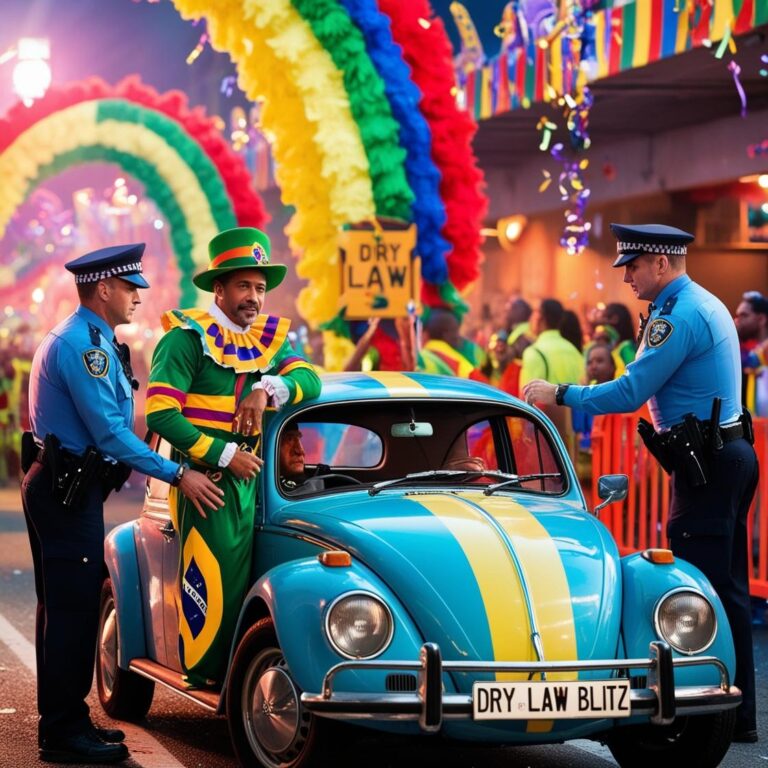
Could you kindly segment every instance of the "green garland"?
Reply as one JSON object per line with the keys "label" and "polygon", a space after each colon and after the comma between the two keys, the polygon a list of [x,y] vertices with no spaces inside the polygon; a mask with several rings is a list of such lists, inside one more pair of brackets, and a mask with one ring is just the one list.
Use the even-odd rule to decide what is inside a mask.
{"label": "green garland", "polygon": [[345,88],[349,96],[351,111],[359,129],[369,162],[377,215],[413,221],[412,206],[414,195],[407,181],[404,166],[407,151],[399,144],[399,126],[393,115],[387,98],[384,84],[368,55],[364,38],[358,27],[353,23],[345,9],[334,0],[290,0],[311,27],[315,36],[330,55],[336,67],[343,75]]}
{"label": "green garland", "polygon": [[163,139],[170,147],[174,149],[194,173],[208,201],[214,221],[220,231],[237,226],[237,222],[233,207],[222,178],[217,168],[195,140],[190,137],[180,125],[156,110],[149,109],[126,101],[114,99],[105,99],[98,102],[96,118],[97,124],[111,119],[121,123],[142,125]]}
{"label": "green garland", "polygon": [[196,268],[191,255],[192,247],[192,239],[184,215],[171,190],[152,164],[142,158],[120,151],[100,145],[91,145],[82,147],[56,155],[50,163],[40,167],[37,176],[30,184],[25,193],[25,199],[33,189],[45,180],[60,173],[68,168],[88,162],[107,162],[116,164],[143,184],[147,195],[154,201],[169,223],[171,240],[181,274],[180,287],[180,308],[193,307],[196,303],[196,290],[191,280]]}

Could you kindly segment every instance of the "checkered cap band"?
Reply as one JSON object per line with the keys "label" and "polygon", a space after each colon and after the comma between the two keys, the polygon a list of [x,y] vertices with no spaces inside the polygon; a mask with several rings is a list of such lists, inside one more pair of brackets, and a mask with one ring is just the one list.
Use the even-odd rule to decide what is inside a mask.
{"label": "checkered cap band", "polygon": [[96,282],[114,276],[118,276],[122,274],[131,274],[142,273],[142,265],[140,261],[134,263],[112,267],[107,269],[93,272],[82,273],[75,275],[75,284],[81,284]]}
{"label": "checkered cap band", "polygon": [[617,241],[617,254],[637,252],[668,255],[687,255],[687,245],[678,245],[655,243],[637,243],[622,241]]}

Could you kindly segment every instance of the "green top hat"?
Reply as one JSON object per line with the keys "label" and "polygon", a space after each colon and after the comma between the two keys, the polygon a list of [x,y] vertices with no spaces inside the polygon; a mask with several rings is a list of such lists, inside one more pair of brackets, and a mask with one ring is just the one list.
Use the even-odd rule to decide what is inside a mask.
{"label": "green top hat", "polygon": [[266,234],[256,228],[243,227],[226,230],[216,235],[209,243],[209,255],[210,261],[208,269],[193,276],[193,283],[203,291],[213,292],[213,282],[227,273],[242,269],[258,269],[264,273],[266,280],[266,291],[271,290],[281,283],[287,273],[287,267],[283,265],[270,264],[270,241]]}

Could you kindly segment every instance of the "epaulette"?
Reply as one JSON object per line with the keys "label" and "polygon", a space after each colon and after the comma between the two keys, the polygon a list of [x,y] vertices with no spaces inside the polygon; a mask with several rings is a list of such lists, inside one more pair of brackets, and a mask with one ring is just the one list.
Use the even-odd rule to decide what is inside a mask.
{"label": "epaulette", "polygon": [[668,298],[665,302],[659,314],[662,315],[667,315],[671,314],[673,309],[677,302],[679,296],[675,295]]}

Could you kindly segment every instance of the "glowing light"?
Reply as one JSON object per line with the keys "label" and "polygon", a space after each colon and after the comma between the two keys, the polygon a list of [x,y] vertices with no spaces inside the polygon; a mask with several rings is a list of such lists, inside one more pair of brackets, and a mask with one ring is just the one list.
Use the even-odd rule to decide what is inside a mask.
{"label": "glowing light", "polygon": [[36,287],[32,292],[31,298],[34,302],[38,304],[42,303],[45,297],[45,293],[41,287]]}
{"label": "glowing light", "polygon": [[160,219],[155,219],[153,223],[154,228],[157,230],[161,230],[164,226],[164,222]]}
{"label": "glowing light", "polygon": [[768,189],[768,174],[763,174],[758,177],[758,184],[761,188],[766,189]]}
{"label": "glowing light", "polygon": [[428,20],[424,18],[420,17],[418,20],[419,25],[424,29],[428,29],[431,28],[431,22]]}
{"label": "glowing light", "polygon": [[126,182],[125,178],[119,177],[115,180],[114,185],[114,187],[117,188],[125,186]]}
{"label": "glowing light", "polygon": [[50,55],[49,43],[47,39],[41,38],[21,38],[18,45],[18,60],[14,68],[12,76],[14,91],[26,106],[30,106],[34,100],[43,97],[51,83],[51,71],[47,61]]}
{"label": "glowing light", "polygon": [[13,316],[14,312],[14,308],[10,305],[6,305],[4,309],[4,314],[7,316],[5,317],[9,317]]}
{"label": "glowing light", "polygon": [[761,207],[762,212],[766,215],[768,215],[768,203],[764,203]]}

